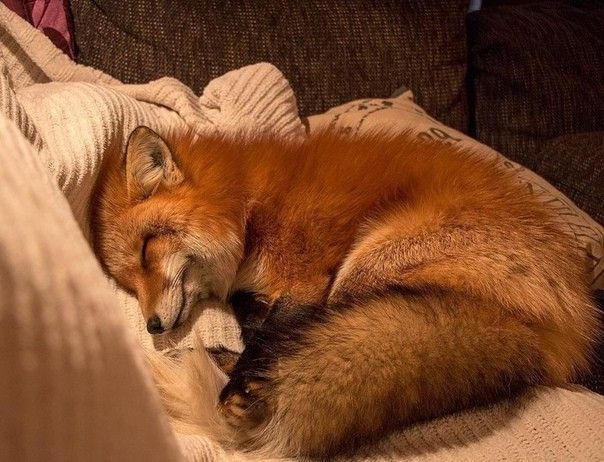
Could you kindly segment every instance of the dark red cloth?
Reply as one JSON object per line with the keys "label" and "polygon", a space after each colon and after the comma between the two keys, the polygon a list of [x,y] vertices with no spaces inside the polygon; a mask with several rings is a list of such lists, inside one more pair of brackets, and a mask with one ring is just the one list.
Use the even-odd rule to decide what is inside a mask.
{"label": "dark red cloth", "polygon": [[55,45],[71,57],[75,58],[75,53],[72,24],[67,0],[1,0],[5,5],[45,34]]}

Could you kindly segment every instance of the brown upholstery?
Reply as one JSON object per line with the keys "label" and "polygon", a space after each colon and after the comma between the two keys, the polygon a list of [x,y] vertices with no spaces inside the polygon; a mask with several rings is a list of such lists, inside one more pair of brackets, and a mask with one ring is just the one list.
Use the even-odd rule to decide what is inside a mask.
{"label": "brown upholstery", "polygon": [[604,131],[560,136],[544,144],[537,157],[535,171],[552,182],[581,208],[601,224],[604,225]]}
{"label": "brown upholstery", "polygon": [[467,103],[464,81],[466,74],[466,37],[465,20],[468,1],[428,2],[421,0],[390,1],[376,0],[310,0],[302,2],[283,0],[202,0],[187,2],[175,2],[171,0],[71,0],[80,63],[94,66],[126,82],[144,82],[166,75],[175,76],[198,92],[213,78],[235,68],[262,61],[271,62],[281,69],[293,85],[302,115],[319,113],[352,99],[367,97],[386,97],[402,85],[412,88],[419,102],[431,115],[460,130],[467,129]]}
{"label": "brown upholstery", "polygon": [[537,154],[544,142],[561,135],[583,132],[604,130],[604,5],[590,7],[586,1],[581,8],[566,5],[562,2],[540,2],[524,5],[488,8],[469,15],[470,73],[471,77],[470,92],[473,103],[472,131],[476,138],[531,169],[535,169],[538,158]]}

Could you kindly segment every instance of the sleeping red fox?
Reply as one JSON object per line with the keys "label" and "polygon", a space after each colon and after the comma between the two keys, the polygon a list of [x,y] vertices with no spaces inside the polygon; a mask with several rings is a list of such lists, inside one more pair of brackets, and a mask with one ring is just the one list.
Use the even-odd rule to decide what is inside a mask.
{"label": "sleeping red fox", "polygon": [[[242,317],[246,348],[230,372],[230,381],[222,391],[217,413],[195,402],[203,391],[189,393],[187,400],[160,382],[169,413],[193,432],[212,421],[239,445],[274,455],[328,455],[377,437],[397,426],[432,417],[506,395],[528,384],[560,384],[586,369],[598,326],[582,263],[571,242],[542,204],[498,166],[451,146],[418,140],[411,135],[374,135],[353,139],[322,132],[299,144],[271,139],[231,141],[218,136],[197,138],[186,132],[163,139],[148,128],[138,127],[128,139],[125,161],[117,151],[108,157],[98,182],[92,219],[95,249],[103,265],[121,286],[137,296],[151,333],[166,331],[182,323],[199,300],[209,297],[233,300]],[[205,353],[193,351],[184,362],[194,369]],[[266,310],[264,322],[257,323],[257,308]]]}

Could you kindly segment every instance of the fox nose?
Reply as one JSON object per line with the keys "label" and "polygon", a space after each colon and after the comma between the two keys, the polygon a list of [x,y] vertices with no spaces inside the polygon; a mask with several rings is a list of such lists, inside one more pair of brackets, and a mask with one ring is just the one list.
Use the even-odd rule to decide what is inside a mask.
{"label": "fox nose", "polygon": [[158,334],[163,332],[164,328],[162,327],[160,318],[156,315],[153,315],[148,319],[147,324],[147,331],[151,334]]}

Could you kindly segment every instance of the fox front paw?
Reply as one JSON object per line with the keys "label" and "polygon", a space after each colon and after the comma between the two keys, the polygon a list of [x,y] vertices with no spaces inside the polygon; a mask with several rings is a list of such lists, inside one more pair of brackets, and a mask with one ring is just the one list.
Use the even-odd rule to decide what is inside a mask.
{"label": "fox front paw", "polygon": [[267,381],[250,378],[243,378],[239,376],[231,376],[231,379],[222,391],[220,397],[219,409],[226,420],[231,426],[243,430],[250,430],[259,426],[270,417],[270,401],[268,393],[269,385]]}
{"label": "fox front paw", "polygon": [[272,332],[270,321],[260,329],[244,350],[229,374],[230,380],[222,391],[220,397],[219,407],[226,420],[233,426],[241,430],[250,430],[259,426],[270,418],[274,409],[273,402],[275,386],[277,358],[282,354],[278,339]]}
{"label": "fox front paw", "polygon": [[319,307],[295,304],[290,297],[281,297],[272,306],[268,315],[264,321],[254,332],[230,374],[230,379],[220,395],[220,410],[231,425],[243,431],[254,429],[268,422],[275,412],[283,370],[279,370],[279,364],[305,347],[305,331],[321,319]]}

